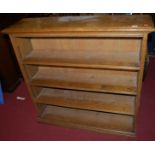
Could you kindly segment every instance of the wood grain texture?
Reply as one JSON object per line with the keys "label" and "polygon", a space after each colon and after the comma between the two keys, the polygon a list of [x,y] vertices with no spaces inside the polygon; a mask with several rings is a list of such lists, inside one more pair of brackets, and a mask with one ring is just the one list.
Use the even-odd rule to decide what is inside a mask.
{"label": "wood grain texture", "polygon": [[18,50],[18,52],[21,58],[19,59],[21,59],[26,56],[32,51],[32,47],[31,40],[30,39],[20,38],[16,38],[17,45],[16,43]]}
{"label": "wood grain texture", "polygon": [[[33,51],[24,58],[23,59],[23,64],[26,65],[32,65],[51,66],[65,67],[84,68],[104,69],[117,70],[121,70],[138,71],[140,70],[139,61],[139,60],[135,62],[132,58],[133,57],[131,53],[129,56],[132,59],[127,58],[126,57],[127,61],[124,61],[123,56],[117,53],[115,58],[113,60],[112,54],[111,57],[107,53],[108,56],[103,57],[103,55],[102,54],[103,59],[101,59],[101,57],[98,59],[91,58],[87,59],[84,58],[84,52],[79,52],[78,54],[82,53],[80,58],[76,57],[77,54],[73,54],[75,55],[71,58],[68,58],[66,55],[66,58],[63,58],[61,52],[59,51],[55,51],[41,50],[39,51]],[[60,55],[59,58],[55,58],[54,55],[54,53],[56,53]],[[73,52],[69,51],[64,53],[63,54],[63,55],[67,53],[72,55],[72,53]],[[120,56],[119,60],[116,59],[116,57],[118,57]],[[53,52],[53,56],[52,54]]]}
{"label": "wood grain texture", "polygon": [[[135,72],[115,71],[104,70],[88,69],[68,68],[52,67],[39,67],[39,69],[37,73],[33,76],[32,76],[30,80],[32,85],[37,85],[51,87],[63,88],[74,89],[93,91],[105,92],[120,93],[127,94],[136,95],[137,89],[137,73]],[[29,68],[32,68],[32,66],[27,66],[29,71]]]}
{"label": "wood grain texture", "polygon": [[145,15],[123,16],[99,16],[67,17],[24,19],[4,30],[3,33],[9,33],[18,61],[28,88],[38,112],[39,121],[49,123],[67,126],[87,129],[99,132],[105,132],[118,134],[133,135],[136,133],[137,116],[140,104],[140,97],[142,86],[142,81],[147,43],[147,37],[148,33],[155,30],[151,18]]}
{"label": "wood grain texture", "polygon": [[100,93],[80,91],[70,90],[57,89],[51,88],[44,88],[38,87],[34,90],[37,90],[37,88],[42,90],[36,95],[36,99],[35,102],[38,103],[53,105],[68,107],[93,110],[107,112],[119,113],[131,115],[134,115],[135,107],[135,96],[131,96],[119,95],[110,94]]}
{"label": "wood grain texture", "polygon": [[97,32],[104,31],[126,31],[130,32],[134,31],[135,32],[139,31],[146,32],[152,31],[154,30],[153,23],[150,16],[146,15],[136,16],[138,15],[129,16],[115,15],[117,16],[102,15],[98,15],[100,16],[96,16],[74,17],[60,17],[36,18],[32,18],[24,19],[20,21],[16,24],[4,30],[3,32],[8,33],[36,33],[44,33],[55,32],[60,31],[58,32],[75,31],[73,32],[79,31],[77,32],[84,31],[99,31]]}
{"label": "wood grain texture", "polygon": [[[53,39],[45,39],[40,38],[36,39],[31,39],[31,41],[33,49],[28,55],[23,58],[23,62],[26,64],[54,65],[57,66],[71,66],[99,68],[109,68],[134,70],[138,70],[139,64],[139,59],[141,43],[141,39],[136,38],[132,39],[122,38],[100,38],[96,39],[90,38],[91,39],[86,38],[82,38],[66,39],[63,38],[59,39],[51,38]],[[115,57],[112,56],[115,55]],[[128,47],[130,48],[125,48]]]}
{"label": "wood grain texture", "polygon": [[[29,84],[29,76],[35,75],[33,74],[35,73],[34,70],[35,72],[37,68],[34,67],[27,72],[25,67],[27,66],[23,65],[22,60],[23,55],[22,52],[26,54],[28,53],[26,52],[29,52],[31,47],[29,43],[29,41],[22,40],[15,37],[11,35],[10,36],[11,42],[13,46],[15,53],[15,54],[17,58],[18,63],[25,81],[27,88],[31,96],[35,107],[37,111],[38,116],[40,112],[43,111],[44,107],[43,109],[44,106],[37,106],[34,101],[34,97],[33,92]],[[25,47],[25,43],[28,43],[27,47],[26,45]],[[21,49],[18,47],[22,47]],[[22,41],[24,42],[21,42]],[[22,49],[24,50],[21,50]]]}
{"label": "wood grain texture", "polygon": [[[137,95],[135,108],[135,112],[136,116],[138,115],[139,108],[141,103],[140,98],[141,97],[142,85],[143,80],[144,66],[145,62],[147,53],[147,43],[148,37],[145,33],[145,35],[142,41],[142,49],[140,54],[141,54],[140,69],[138,73],[138,77],[137,82],[138,85],[137,90]],[[137,129],[136,126],[137,126],[136,121],[137,123],[137,117],[135,119],[136,120],[134,124],[134,128]]]}
{"label": "wood grain texture", "polygon": [[94,38],[107,37],[116,37],[133,38],[143,38],[144,34],[141,32],[132,32],[128,33],[125,31],[116,32],[110,31],[100,31],[102,32],[94,31],[65,31],[67,32],[63,31],[64,32],[55,31],[57,32],[39,33],[35,32],[31,33],[30,32],[24,33],[25,32],[19,33],[9,33],[13,36],[19,38],[25,38],[23,39],[32,38],[48,38],[52,37],[57,38],[57,37],[62,38],[74,38],[78,37],[83,38],[92,38],[96,37]]}
{"label": "wood grain texture", "polygon": [[106,129],[119,131],[130,132],[134,132],[133,127],[133,122],[134,120],[132,116],[111,114],[107,113],[91,111],[87,110],[81,110],[77,109],[65,108],[53,106],[47,106],[41,116],[42,119],[46,119],[53,123],[63,123],[68,125],[72,125],[79,126],[81,125],[88,128],[88,127],[93,128],[100,130]]}

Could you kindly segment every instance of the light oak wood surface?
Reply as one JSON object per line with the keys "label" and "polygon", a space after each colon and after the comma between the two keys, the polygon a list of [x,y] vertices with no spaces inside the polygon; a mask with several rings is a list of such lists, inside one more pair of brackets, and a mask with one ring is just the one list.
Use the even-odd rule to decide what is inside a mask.
{"label": "light oak wood surface", "polygon": [[140,100],[144,67],[146,57],[148,33],[155,31],[151,18],[146,15],[121,16],[97,15],[98,16],[66,17],[32,18],[24,19],[2,31],[9,34],[21,69],[27,86],[37,111],[39,122],[56,124],[57,125],[87,129],[99,132],[104,132],[116,134],[131,135],[136,135],[137,118],[140,105]]}
{"label": "light oak wood surface", "polygon": [[[121,93],[126,94],[136,95],[137,87],[137,73],[135,72],[115,71],[91,69],[66,68],[52,67],[39,67],[37,72],[35,73],[31,73],[30,77],[30,81],[32,85],[50,86],[52,87],[63,88],[74,89],[94,91],[105,92]],[[28,72],[34,70],[36,71],[38,69],[31,67],[33,66],[28,66],[27,68]],[[34,74],[34,76],[31,75]]]}
{"label": "light oak wood surface", "polygon": [[[69,107],[82,109],[86,109],[99,111],[116,113],[120,113],[125,114],[134,115],[135,107],[135,96],[110,94],[106,94],[95,92],[79,91],[63,89],[48,88],[44,88],[40,87],[42,89],[36,95],[36,100],[35,102],[43,104],[56,105],[65,107]],[[35,90],[37,89],[36,87]]]}
{"label": "light oak wood surface", "polygon": [[62,31],[60,32],[67,31],[93,31],[97,32],[104,31],[117,31],[115,32],[122,31],[136,31],[134,32],[140,31],[144,32],[144,31],[148,32],[149,31],[154,31],[153,25],[154,26],[150,16],[146,15],[138,15],[128,16],[118,15],[114,16],[106,15],[99,15],[97,16],[86,16],[78,17],[80,16],[74,17],[60,17],[36,18],[32,18],[24,19],[17,23],[17,24],[13,25],[7,29],[4,30],[4,32],[11,33],[23,33],[27,32],[34,33],[42,33],[55,32]]}
{"label": "light oak wood surface", "polygon": [[131,116],[124,115],[114,114],[99,112],[84,110],[75,109],[58,107],[54,106],[47,106],[43,113],[42,112],[41,118],[46,119],[52,120],[54,123],[59,121],[63,123],[72,124],[78,124],[78,123],[84,126],[98,128],[102,129],[106,129],[120,131],[132,132],[133,130],[133,117]]}

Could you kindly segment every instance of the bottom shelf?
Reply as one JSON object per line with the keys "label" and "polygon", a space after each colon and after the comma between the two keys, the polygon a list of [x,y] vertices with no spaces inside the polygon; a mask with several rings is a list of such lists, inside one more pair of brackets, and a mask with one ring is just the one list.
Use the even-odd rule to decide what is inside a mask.
{"label": "bottom shelf", "polygon": [[134,117],[132,116],[117,114],[108,113],[92,111],[88,110],[84,110],[67,108],[55,106],[51,106],[47,105],[46,107],[39,118],[40,123],[41,122],[54,124],[63,126],[80,128],[92,130],[99,132],[105,132],[109,133],[122,134],[127,135],[134,136],[134,129],[133,127]]}

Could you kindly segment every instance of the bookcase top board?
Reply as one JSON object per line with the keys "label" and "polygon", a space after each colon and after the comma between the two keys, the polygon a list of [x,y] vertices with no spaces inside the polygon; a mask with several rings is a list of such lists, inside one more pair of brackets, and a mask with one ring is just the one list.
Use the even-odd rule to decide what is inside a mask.
{"label": "bookcase top board", "polygon": [[73,16],[53,17],[32,18],[25,18],[21,20],[15,24],[3,30],[4,33],[39,33],[60,32],[108,32],[112,31],[121,32],[126,32],[124,31],[131,32],[150,32],[155,30],[154,25],[152,21],[151,16],[147,15],[95,15],[93,16]]}

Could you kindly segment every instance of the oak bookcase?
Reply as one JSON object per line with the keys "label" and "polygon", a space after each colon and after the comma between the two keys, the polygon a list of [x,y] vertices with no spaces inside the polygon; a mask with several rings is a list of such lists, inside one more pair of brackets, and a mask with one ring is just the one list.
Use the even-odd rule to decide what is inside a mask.
{"label": "oak bookcase", "polygon": [[30,18],[24,19],[2,31],[9,34],[19,64],[29,91],[38,113],[38,121],[48,123],[72,127],[82,128],[96,131],[128,135],[135,135],[136,131],[137,114],[140,104],[140,98],[144,65],[147,48],[147,37],[148,33],[154,31],[153,23],[150,17],[146,15],[123,16],[119,15],[112,16],[108,15],[64,17]]}

